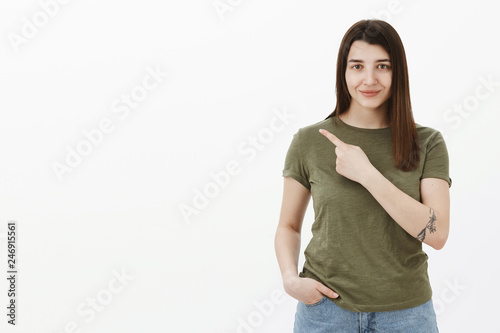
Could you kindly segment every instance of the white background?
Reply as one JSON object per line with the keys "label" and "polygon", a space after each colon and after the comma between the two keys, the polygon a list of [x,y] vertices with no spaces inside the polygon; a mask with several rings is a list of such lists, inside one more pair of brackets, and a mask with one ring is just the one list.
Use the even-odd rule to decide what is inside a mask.
{"label": "white background", "polygon": [[[0,250],[2,271],[0,280],[1,332],[292,332],[296,301],[284,293],[273,244],[282,198],[284,156],[297,129],[324,119],[335,108],[335,65],[340,40],[350,25],[363,18],[380,18],[392,23],[404,41],[409,67],[415,122],[442,131],[450,155],[451,197],[451,232],[446,246],[438,252],[425,245],[440,332],[493,332],[499,308],[498,269],[498,190],[500,73],[498,35],[498,13],[495,1],[290,1],[70,1],[51,8],[52,16],[45,15],[41,5],[51,1],[2,0],[0,7],[0,94]],[[7,221],[18,223],[17,326],[7,325]],[[58,179],[52,165],[65,162],[69,150],[85,144],[84,131],[95,130],[104,118],[111,122],[114,130],[104,134],[75,167]],[[181,207],[192,206],[196,191],[205,191],[213,181],[209,173],[221,173],[230,162],[238,164],[238,173],[229,176],[229,183],[208,189],[212,196],[188,219],[181,214]],[[149,69],[167,73],[128,114],[114,112],[123,95],[139,92]],[[276,113],[285,111],[293,116],[275,133],[268,129]],[[309,240],[313,214],[311,203],[304,222],[302,251]],[[249,138],[260,136],[264,141],[252,156],[237,148],[251,149]],[[124,282],[115,279],[116,274],[128,275]],[[217,2],[227,9],[217,10]],[[26,28],[34,22],[40,27]]]}

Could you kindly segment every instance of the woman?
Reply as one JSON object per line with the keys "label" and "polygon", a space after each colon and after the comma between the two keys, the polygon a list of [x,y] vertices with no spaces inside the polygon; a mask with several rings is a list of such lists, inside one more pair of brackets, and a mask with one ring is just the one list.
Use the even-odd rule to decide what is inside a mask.
{"label": "woman", "polygon": [[[337,102],[334,111],[324,120],[299,129],[294,135],[286,157],[283,171],[284,189],[280,217],[275,239],[275,248],[286,292],[298,301],[294,332],[426,332],[438,332],[427,268],[427,255],[422,249],[422,242],[440,250],[448,239],[449,225],[449,189],[450,185],[448,153],[444,139],[439,131],[415,123],[412,115],[405,50],[399,36],[392,26],[381,20],[363,20],[353,25],[345,34],[338,53],[336,87]],[[315,214],[312,230],[313,237],[305,250],[305,261],[302,271],[298,273],[301,226],[311,195]]]}

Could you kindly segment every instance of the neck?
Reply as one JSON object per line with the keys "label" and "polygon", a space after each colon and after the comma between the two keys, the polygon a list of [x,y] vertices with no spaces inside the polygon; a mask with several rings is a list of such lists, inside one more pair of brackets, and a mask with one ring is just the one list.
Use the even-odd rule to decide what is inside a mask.
{"label": "neck", "polygon": [[339,116],[344,123],[356,127],[371,129],[376,129],[389,127],[389,120],[387,116],[387,103],[375,109],[365,108],[359,105],[355,105],[352,102],[347,110]]}

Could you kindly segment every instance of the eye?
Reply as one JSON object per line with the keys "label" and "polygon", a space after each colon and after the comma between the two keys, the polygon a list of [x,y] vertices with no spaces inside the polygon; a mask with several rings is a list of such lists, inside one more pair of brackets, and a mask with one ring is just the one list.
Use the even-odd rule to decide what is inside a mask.
{"label": "eye", "polygon": [[361,65],[357,64],[354,65],[350,68],[357,69],[355,70],[360,69],[361,69]]}
{"label": "eye", "polygon": [[386,64],[380,64],[379,67],[381,69],[389,69],[390,67]]}

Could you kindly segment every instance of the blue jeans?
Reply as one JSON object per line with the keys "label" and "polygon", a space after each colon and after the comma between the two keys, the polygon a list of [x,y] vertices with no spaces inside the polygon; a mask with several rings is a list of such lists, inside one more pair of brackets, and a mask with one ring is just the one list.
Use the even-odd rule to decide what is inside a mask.
{"label": "blue jeans", "polygon": [[342,333],[366,333],[370,332],[391,333],[401,332],[408,333],[434,333],[438,332],[436,317],[433,306],[432,300],[418,306],[396,311],[370,312],[353,312],[342,308],[324,296],[319,302],[309,305],[307,305],[299,301],[297,307],[297,311],[295,315],[294,333],[333,333],[337,332]]}

